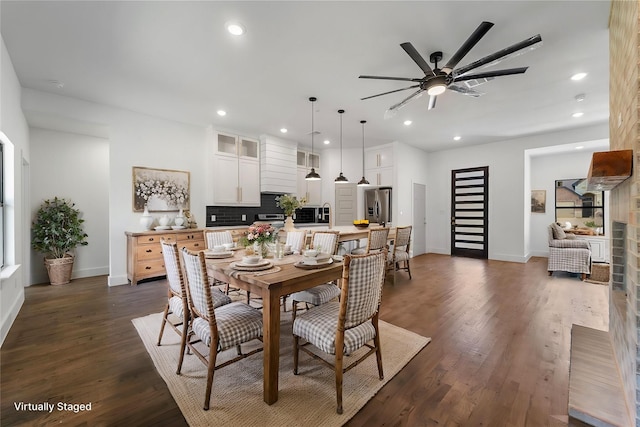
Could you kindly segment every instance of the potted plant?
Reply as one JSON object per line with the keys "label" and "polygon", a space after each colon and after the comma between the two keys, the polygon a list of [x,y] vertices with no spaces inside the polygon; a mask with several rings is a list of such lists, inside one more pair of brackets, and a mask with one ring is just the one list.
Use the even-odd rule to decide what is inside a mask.
{"label": "potted plant", "polygon": [[296,209],[303,207],[307,204],[306,198],[297,199],[295,195],[288,194],[284,194],[275,198],[276,204],[279,207],[283,209],[286,217],[285,226],[285,231],[291,231],[295,229],[294,227],[292,215],[293,215]]}
{"label": "potted plant", "polygon": [[80,211],[75,208],[75,204],[66,199],[56,197],[52,200],[45,200],[40,207],[32,224],[32,248],[45,255],[45,262],[51,285],[58,285],[70,283],[72,269],[75,256],[71,251],[78,246],[89,244],[86,240],[88,236],[84,233],[82,225],[84,221],[80,216]]}

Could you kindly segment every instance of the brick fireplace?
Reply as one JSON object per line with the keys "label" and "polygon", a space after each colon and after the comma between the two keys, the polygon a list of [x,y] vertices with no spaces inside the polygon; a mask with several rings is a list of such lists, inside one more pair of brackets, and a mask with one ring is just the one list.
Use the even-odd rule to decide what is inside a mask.
{"label": "brick fireplace", "polygon": [[630,418],[640,427],[640,387],[640,350],[638,346],[638,337],[640,333],[639,301],[640,273],[640,157],[639,133],[640,87],[638,78],[640,63],[640,13],[638,1],[612,0],[609,24],[610,85],[610,112],[609,116],[610,150],[633,149],[634,175],[610,191],[610,208],[613,231],[612,238],[612,288],[610,293],[609,334],[623,385],[626,403]]}

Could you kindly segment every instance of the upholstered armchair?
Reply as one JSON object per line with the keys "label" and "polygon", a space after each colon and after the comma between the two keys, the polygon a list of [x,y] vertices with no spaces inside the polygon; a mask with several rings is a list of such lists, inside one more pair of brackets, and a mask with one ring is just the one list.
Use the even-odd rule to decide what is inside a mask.
{"label": "upholstered armchair", "polygon": [[581,274],[581,280],[586,279],[586,275],[590,274],[591,262],[591,253],[589,241],[577,239],[574,234],[565,233],[563,229],[557,223],[552,223],[548,228],[549,255],[548,260],[548,267],[549,277],[555,271],[561,271]]}

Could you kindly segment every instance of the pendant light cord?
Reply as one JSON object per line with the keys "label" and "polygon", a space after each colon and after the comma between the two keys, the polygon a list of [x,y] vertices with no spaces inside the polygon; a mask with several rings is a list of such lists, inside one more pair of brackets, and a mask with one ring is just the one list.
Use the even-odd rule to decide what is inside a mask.
{"label": "pendant light cord", "polygon": [[343,148],[342,150],[343,145],[342,144],[343,137],[342,130],[343,132],[342,114],[340,111],[344,112],[343,110],[339,110],[340,116],[340,164],[341,162],[340,173],[344,172],[343,171],[343,161],[342,156],[343,156],[342,152]]}
{"label": "pendant light cord", "polygon": [[362,124],[362,175],[364,179],[365,169],[365,158],[364,147],[365,143],[364,128],[366,121],[362,120],[360,123]]}

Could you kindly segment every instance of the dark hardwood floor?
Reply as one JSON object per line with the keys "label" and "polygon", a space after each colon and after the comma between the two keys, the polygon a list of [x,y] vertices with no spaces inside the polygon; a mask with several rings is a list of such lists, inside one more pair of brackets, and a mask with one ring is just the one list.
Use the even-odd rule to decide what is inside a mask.
{"label": "dark hardwood floor", "polygon": [[[607,328],[607,287],[583,282],[570,275],[547,277],[545,258],[534,258],[526,264],[471,259],[429,254],[412,259],[413,281],[404,273],[398,273],[395,285],[385,284],[380,319],[432,338],[431,342],[346,425],[356,426],[567,426],[567,413],[570,330],[572,322],[602,329]],[[141,283],[137,286],[106,287],[106,276],[76,280],[65,286],[33,286],[26,289],[26,300],[0,351],[1,426],[45,426],[57,424],[80,426],[182,426],[186,423],[163,381],[157,373],[130,319],[160,311],[166,298],[165,281]],[[15,404],[20,403],[91,403],[91,412],[54,411],[50,413],[16,410]]]}

